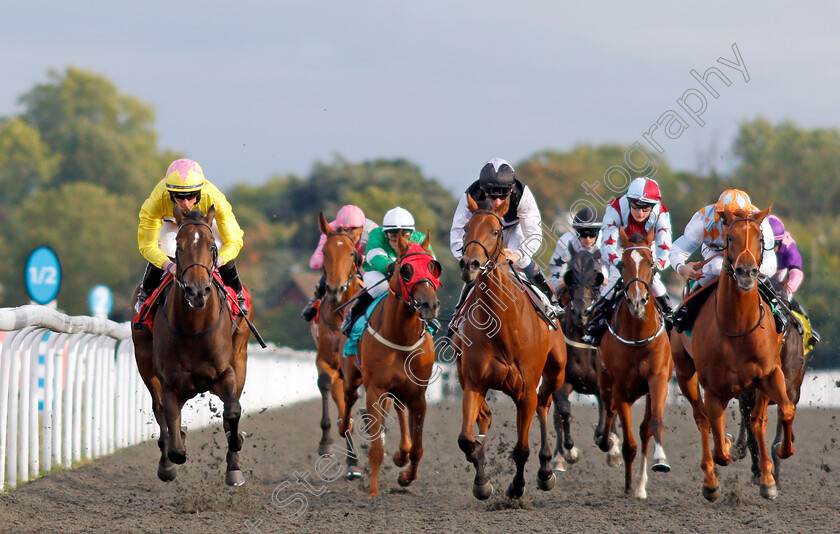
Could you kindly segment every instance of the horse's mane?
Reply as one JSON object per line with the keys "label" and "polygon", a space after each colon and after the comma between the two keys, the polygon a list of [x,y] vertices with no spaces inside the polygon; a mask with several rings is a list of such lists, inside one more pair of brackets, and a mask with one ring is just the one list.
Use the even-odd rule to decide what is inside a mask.
{"label": "horse's mane", "polygon": [[204,218],[204,214],[201,210],[196,208],[185,214],[184,217],[193,221],[198,222],[203,218]]}
{"label": "horse's mane", "polygon": [[647,235],[645,234],[639,233],[635,233],[630,236],[628,236],[628,242],[633,244],[637,244],[641,243],[647,239]]}
{"label": "horse's mane", "polygon": [[594,274],[598,267],[597,261],[595,255],[586,250],[581,250],[572,257],[569,263],[569,271],[573,273],[571,278],[575,285],[594,285]]}
{"label": "horse's mane", "polygon": [[493,209],[489,198],[485,197],[484,199],[476,201],[479,210],[486,210],[493,211]]}

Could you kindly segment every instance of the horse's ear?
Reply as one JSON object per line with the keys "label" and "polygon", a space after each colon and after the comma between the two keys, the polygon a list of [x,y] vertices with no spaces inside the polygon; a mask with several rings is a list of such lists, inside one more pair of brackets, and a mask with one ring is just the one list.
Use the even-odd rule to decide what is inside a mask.
{"label": "horse's ear", "polygon": [[332,231],[325,217],[322,212],[319,212],[319,227],[322,234],[329,235]]}
{"label": "horse's ear", "polygon": [[430,228],[427,228],[427,229],[424,240],[421,244],[422,248],[423,248],[428,251],[429,250],[430,238]]}
{"label": "horse's ear", "polygon": [[729,225],[732,220],[734,220],[732,212],[729,208],[728,204],[727,206],[724,206],[723,219],[723,223]]}
{"label": "horse's ear", "polygon": [[472,213],[473,213],[478,210],[478,205],[477,203],[469,193],[466,193],[467,197],[467,204],[468,210]]}
{"label": "horse's ear", "polygon": [[408,248],[409,244],[409,237],[404,235],[399,231],[397,239],[397,249],[396,251],[399,257],[405,254]]}
{"label": "horse's ear", "polygon": [[183,220],[186,216],[186,212],[181,209],[178,204],[173,202],[173,215],[178,226],[182,224]]}
{"label": "horse's ear", "polygon": [[757,221],[761,222],[769,215],[772,208],[772,203],[764,210],[762,210],[758,212],[753,216]]}
{"label": "horse's ear", "polygon": [[506,214],[509,209],[510,205],[510,200],[511,198],[509,194],[494,212],[501,217],[502,217]]}
{"label": "horse's ear", "polygon": [[619,242],[622,247],[626,246],[629,241],[628,237],[625,230],[623,226],[619,226]]}
{"label": "horse's ear", "polygon": [[214,218],[216,213],[215,206],[211,205],[205,217],[206,221],[205,221],[207,224],[212,226]]}

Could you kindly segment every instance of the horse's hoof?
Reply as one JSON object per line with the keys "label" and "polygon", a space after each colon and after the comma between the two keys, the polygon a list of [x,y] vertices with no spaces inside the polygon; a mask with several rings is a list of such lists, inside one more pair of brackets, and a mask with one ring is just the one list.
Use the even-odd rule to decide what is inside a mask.
{"label": "horse's hoof", "polygon": [[654,463],[651,468],[653,472],[667,473],[672,469],[665,459],[654,459]]}
{"label": "horse's hoof", "polygon": [[570,449],[566,450],[563,456],[566,461],[570,464],[573,464],[578,462],[580,458],[580,453],[578,447],[573,447]]}
{"label": "horse's hoof", "polygon": [[516,488],[512,482],[508,487],[506,491],[506,497],[513,499],[517,499],[521,498],[524,493],[524,486],[521,488]]}
{"label": "horse's hoof", "polygon": [[782,446],[782,442],[778,442],[772,446],[772,451],[775,456],[780,459],[786,459],[793,455],[792,449],[789,453],[783,454]]}
{"label": "horse's hoof", "polygon": [[767,499],[772,500],[776,498],[778,494],[778,490],[776,484],[772,483],[773,484],[760,484],[760,494],[763,498]]}
{"label": "horse's hoof", "polygon": [[347,471],[344,476],[345,480],[350,481],[356,480],[360,479],[362,475],[359,469],[355,466],[348,466]]}
{"label": "horse's hoof", "polygon": [[175,464],[180,465],[186,463],[186,454],[179,451],[170,450],[167,455],[169,460]]}
{"label": "horse's hoof", "polygon": [[704,486],[702,489],[703,496],[710,502],[714,502],[719,498],[721,493],[720,487],[719,485],[711,489]]}
{"label": "horse's hoof", "polygon": [[731,452],[731,454],[734,460],[740,460],[746,457],[747,451],[747,445],[739,441],[734,446]]}
{"label": "horse's hoof", "polygon": [[479,500],[486,500],[493,495],[494,489],[491,483],[488,481],[483,485],[474,484],[473,489],[473,496]]}
{"label": "horse's hoof", "polygon": [[617,467],[623,465],[623,459],[621,454],[614,455],[609,453],[607,457],[607,462],[608,466],[613,467]]}
{"label": "horse's hoof", "polygon": [[318,455],[320,456],[324,456],[330,454],[330,448],[334,441],[330,440],[328,441],[323,443],[319,443],[318,450]]}
{"label": "horse's hoof", "polygon": [[409,456],[407,452],[401,454],[401,451],[397,451],[393,456],[393,460],[394,464],[398,467],[404,467],[408,462]]}
{"label": "horse's hoof", "polygon": [[557,455],[553,463],[552,470],[558,472],[566,472],[566,462],[562,455]]}
{"label": "horse's hoof", "polygon": [[482,445],[484,445],[484,443],[486,439],[486,434],[478,434],[476,437],[476,441]]}
{"label": "horse's hoof", "polygon": [[231,471],[227,471],[225,475],[225,482],[228,486],[232,486],[236,487],[241,486],[245,483],[245,478],[241,470],[233,470]]}
{"label": "horse's hoof", "polygon": [[175,479],[178,473],[177,466],[173,465],[166,466],[159,464],[157,475],[159,479],[165,482],[169,482]]}
{"label": "horse's hoof", "polygon": [[413,481],[413,479],[411,479],[407,476],[405,472],[402,472],[398,477],[398,484],[402,487],[407,487],[411,485]]}
{"label": "horse's hoof", "polygon": [[547,480],[543,480],[538,472],[537,485],[540,490],[545,491],[550,491],[554,487],[556,479],[555,473],[551,471],[550,476]]}

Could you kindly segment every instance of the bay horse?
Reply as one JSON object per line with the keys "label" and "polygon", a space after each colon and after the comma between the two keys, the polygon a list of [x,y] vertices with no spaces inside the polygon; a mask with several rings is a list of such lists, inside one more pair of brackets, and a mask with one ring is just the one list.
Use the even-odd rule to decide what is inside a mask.
{"label": "bay horse", "polygon": [[363,228],[355,229],[349,232],[332,230],[323,214],[319,213],[319,228],[327,238],[323,248],[323,266],[326,282],[326,293],[320,305],[317,321],[310,321],[310,329],[317,346],[316,365],[318,372],[318,386],[322,400],[322,415],[320,423],[322,434],[318,449],[318,455],[328,454],[333,441],[330,435],[331,424],[329,405],[330,394],[336,405],[339,418],[344,412],[344,376],[341,365],[342,361],[341,351],[345,339],[340,329],[344,315],[347,311],[344,305],[357,294],[363,285],[359,270],[362,259],[356,251],[356,243]]}
{"label": "bay horse", "polygon": [[[714,464],[725,466],[730,463],[731,440],[725,433],[725,409],[731,399],[746,391],[756,390],[755,405],[750,415],[750,425],[758,444],[761,496],[773,500],[778,493],[765,441],[766,413],[769,400],[776,402],[784,437],[775,447],[777,455],[783,460],[794,453],[792,429],[795,407],[787,395],[780,354],[783,334],[777,333],[773,315],[758,293],[757,279],[763,254],[761,223],[770,211],[770,207],[754,213],[745,210],[725,211],[725,243],[723,268],[712,293],[699,309],[690,340],[685,334],[672,333],[672,350],[680,388],[692,406],[694,418],[701,436],[703,481],[702,492],[706,500],[713,501],[720,497],[721,492]],[[714,453],[709,452],[709,429],[713,433]],[[703,386],[704,398],[699,392]]]}
{"label": "bay horse", "polygon": [[[184,213],[176,204],[174,214],[177,225],[174,283],[169,286],[164,302],[155,308],[153,328],[132,328],[132,334],[138,371],[151,395],[154,414],[160,429],[158,443],[161,453],[157,474],[162,481],[172,481],[177,475],[177,465],[186,462],[185,434],[181,428],[181,410],[186,401],[209,390],[223,401],[223,423],[228,443],[225,480],[228,485],[239,486],[246,482],[238,461],[243,439],[239,431],[241,408],[239,400],[246,379],[247,347],[250,330],[241,314],[235,320],[221,288],[214,283],[213,271],[218,254],[211,228],[216,212],[212,205],[205,217],[199,209]],[[254,314],[252,305],[248,314]]]}
{"label": "bay horse", "polygon": [[[564,279],[565,286],[559,298],[565,312],[562,319],[562,329],[565,337],[567,356],[565,371],[565,383],[552,395],[555,404],[554,425],[558,439],[552,464],[554,471],[566,471],[567,464],[575,464],[579,459],[580,451],[575,445],[570,431],[571,405],[569,398],[572,391],[582,394],[595,396],[598,405],[599,419],[595,432],[596,442],[602,431],[606,412],[599,395],[596,361],[597,347],[581,342],[591,318],[591,307],[598,297],[604,278],[597,256],[586,249],[572,254]],[[608,453],[607,463],[613,467],[621,464],[621,452],[614,422],[610,437],[613,446]]]}
{"label": "bay horse", "polygon": [[[638,234],[628,237],[623,227],[619,230],[619,242],[622,247],[622,277],[624,287],[599,349],[601,369],[599,379],[601,399],[607,409],[604,429],[609,428],[617,411],[620,418],[623,434],[622,454],[625,466],[625,494],[641,499],[647,499],[647,451],[651,436],[655,442],[652,470],[658,473],[671,471],[662,445],[664,434],[663,416],[667,400],[668,384],[673,372],[674,364],[670,354],[670,343],[663,319],[657,310],[651,291],[655,265],[651,247],[655,241],[655,230],[651,229],[646,235]],[[641,458],[634,481],[633,466],[638,446],[632,431],[631,407],[637,399],[645,396],[645,413],[639,428],[641,444]],[[608,435],[604,432],[600,436],[599,445],[605,453],[611,445]]]}
{"label": "bay horse", "polygon": [[[371,470],[368,498],[379,496],[378,476],[384,456],[384,420],[388,418],[388,408],[393,402],[400,424],[400,445],[393,458],[394,464],[401,468],[410,462],[409,467],[398,475],[399,486],[407,487],[417,478],[419,462],[423,454],[422,435],[426,410],[425,392],[430,380],[435,358],[432,335],[428,332],[426,322],[437,318],[440,305],[436,292],[440,285],[441,267],[429,248],[429,231],[422,244],[410,243],[407,237],[400,233],[395,247],[398,257],[394,274],[389,281],[388,294],[371,315],[370,322],[359,342],[358,354],[362,369],[345,373],[344,392],[344,410],[339,431],[347,440],[348,478],[352,478],[357,459],[351,436],[353,422],[350,417],[352,407],[358,397],[357,389],[360,384],[364,385],[366,397],[366,412],[361,417],[362,429],[371,439],[368,453]],[[354,358],[346,357],[342,366],[355,366]]]}
{"label": "bay horse", "polygon": [[[785,386],[789,400],[796,406],[800,398],[800,392],[805,373],[807,361],[802,336],[791,319],[787,325],[780,355],[785,381]],[[734,452],[736,459],[744,459],[748,450],[751,457],[751,470],[753,474],[753,481],[759,484],[760,476],[758,449],[758,444],[752,433],[749,422],[749,418],[755,404],[756,395],[754,390],[741,393],[738,397],[741,419],[738,439],[735,445]],[[775,444],[781,443],[783,428],[781,422],[777,417],[776,433],[772,443],[771,452],[773,464],[773,475],[778,488],[780,473],[781,460],[776,453]],[[774,279],[770,279],[775,288],[778,283]],[[776,291],[781,292],[780,285]]]}
{"label": "bay horse", "polygon": [[494,211],[487,202],[480,206],[468,195],[468,206],[472,215],[465,227],[463,256],[459,263],[462,281],[473,284],[474,300],[465,302],[466,318],[459,324],[453,346],[460,356],[458,363],[459,380],[464,391],[462,406],[462,427],[458,439],[459,446],[476,471],[472,495],[481,500],[489,499],[494,489],[485,472],[486,459],[483,439],[475,439],[473,426],[478,421],[480,433],[486,433],[491,418],[485,397],[489,389],[501,390],[512,399],[516,406],[517,439],[512,454],[516,467],[516,473],[506,492],[508,497],[521,498],[525,488],[524,469],[530,452],[528,438],[531,423],[536,410],[541,430],[540,465],[537,476],[537,486],[546,492],[553,487],[556,478],[551,467],[552,450],[549,441],[547,417],[553,393],[563,384],[566,364],[566,346],[559,323],[552,329],[539,315],[510,264],[503,257],[503,215],[509,207],[509,197]]}

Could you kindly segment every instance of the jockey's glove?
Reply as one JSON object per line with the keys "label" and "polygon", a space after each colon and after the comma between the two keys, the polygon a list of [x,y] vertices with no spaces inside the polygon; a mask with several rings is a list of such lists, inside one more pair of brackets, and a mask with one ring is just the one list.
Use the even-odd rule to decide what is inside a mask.
{"label": "jockey's glove", "polygon": [[386,268],[386,275],[389,279],[393,276],[396,266],[396,262],[391,262]]}

